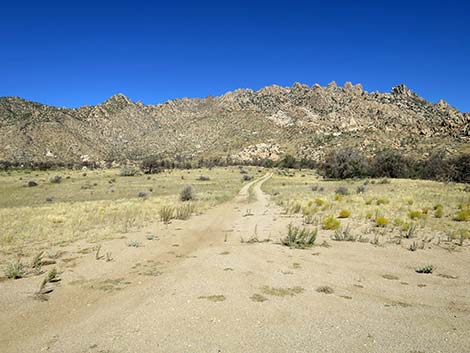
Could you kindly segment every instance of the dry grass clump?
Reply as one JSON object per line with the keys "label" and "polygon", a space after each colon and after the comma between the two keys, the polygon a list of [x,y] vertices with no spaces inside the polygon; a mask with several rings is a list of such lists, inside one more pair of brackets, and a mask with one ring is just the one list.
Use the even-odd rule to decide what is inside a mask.
{"label": "dry grass clump", "polygon": [[345,209],[344,209],[340,211],[338,218],[346,218],[350,217],[350,211],[349,211]]}
{"label": "dry grass clump", "polygon": [[412,211],[411,210],[408,214],[408,217],[413,220],[422,219],[428,218],[426,217],[428,216],[424,213],[420,211],[416,210]]}
{"label": "dry grass clump", "polygon": [[171,206],[164,206],[160,208],[159,213],[160,219],[164,224],[168,224],[174,218],[175,208]]}
{"label": "dry grass clump", "polygon": [[191,203],[187,203],[185,204],[175,208],[175,210],[174,215],[176,219],[181,220],[186,220],[190,218],[193,213],[195,209],[195,205]]}
{"label": "dry grass clump", "polygon": [[303,249],[305,248],[312,247],[314,244],[317,236],[318,230],[309,230],[306,228],[302,228],[294,226],[291,224],[289,224],[287,234],[285,237],[281,239],[281,244],[293,248]]}
{"label": "dry grass clump", "polygon": [[15,261],[8,263],[5,269],[5,274],[7,278],[14,279],[18,279],[24,277],[26,273],[25,266],[19,259],[15,260]]}

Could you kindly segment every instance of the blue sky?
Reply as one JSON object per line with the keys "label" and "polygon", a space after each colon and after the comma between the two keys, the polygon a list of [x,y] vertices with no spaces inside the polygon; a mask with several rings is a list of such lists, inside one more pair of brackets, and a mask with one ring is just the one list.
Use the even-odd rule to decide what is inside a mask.
{"label": "blue sky", "polygon": [[463,111],[470,111],[470,1],[464,1],[279,1],[174,1],[170,2],[146,1],[83,1],[10,1],[2,3],[0,15],[1,46],[0,59],[0,96],[17,96],[51,105],[74,107],[99,103],[116,93],[123,93],[134,100],[153,104],[180,97],[202,97],[219,94],[238,88],[259,88],[272,84],[290,86],[297,81],[311,85],[317,82],[324,85],[333,80],[340,84],[349,81],[361,83],[367,91],[389,91],[395,84],[404,83],[420,95],[434,102],[442,98]]}

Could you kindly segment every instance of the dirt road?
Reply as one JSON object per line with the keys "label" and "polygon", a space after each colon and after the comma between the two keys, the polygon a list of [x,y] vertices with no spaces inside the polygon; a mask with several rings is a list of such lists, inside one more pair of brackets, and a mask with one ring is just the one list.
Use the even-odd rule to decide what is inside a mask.
{"label": "dirt road", "polygon": [[[40,277],[0,282],[0,352],[94,352],[98,353],[145,352],[414,352],[470,352],[470,258],[468,249],[451,253],[444,250],[431,250],[411,252],[395,246],[379,247],[362,243],[332,242],[327,232],[321,233],[317,243],[327,240],[331,247],[316,246],[308,250],[296,250],[281,246],[278,241],[289,223],[299,221],[282,214],[261,190],[261,184],[271,176],[267,175],[245,186],[236,199],[185,221],[175,221],[167,226],[157,223],[141,232],[102,244],[101,254],[109,253],[113,260],[99,259],[86,243],[78,243],[67,248],[57,265],[62,270],[60,283],[52,284],[48,302],[31,298],[39,285]],[[416,274],[415,266],[429,263],[437,267],[432,275]],[[143,245],[131,248],[126,244],[132,239]],[[149,240],[147,235],[155,235],[159,238]]]}

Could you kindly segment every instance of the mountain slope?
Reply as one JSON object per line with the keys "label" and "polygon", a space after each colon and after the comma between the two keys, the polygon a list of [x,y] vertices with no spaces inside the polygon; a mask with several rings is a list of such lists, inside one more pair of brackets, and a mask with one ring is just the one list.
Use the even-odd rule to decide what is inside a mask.
{"label": "mountain slope", "polygon": [[333,83],[324,88],[318,85],[311,87],[297,83],[290,87],[270,86],[257,91],[241,89],[216,97],[172,100],[158,105],[147,105],[133,102],[122,94],[115,95],[102,104],[71,109],[52,107],[14,97],[0,98],[0,160],[21,162],[38,161],[73,162],[84,160],[101,161],[105,160],[140,159],[153,155],[187,158],[231,157],[243,159],[259,157],[276,159],[282,152],[318,160],[329,149],[345,146],[355,146],[369,153],[387,147],[402,149],[407,153],[422,156],[434,150],[443,149],[452,154],[468,150],[470,139],[470,114],[463,114],[443,101],[433,104],[416,95],[404,85],[394,87],[391,93],[365,92],[360,85],[345,84],[342,88]]}

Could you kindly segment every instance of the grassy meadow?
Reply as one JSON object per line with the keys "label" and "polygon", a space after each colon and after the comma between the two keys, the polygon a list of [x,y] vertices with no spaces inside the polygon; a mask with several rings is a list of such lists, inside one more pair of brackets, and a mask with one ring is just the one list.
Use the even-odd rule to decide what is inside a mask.
{"label": "grassy meadow", "polygon": [[[163,214],[170,212],[170,217],[188,218],[192,213],[199,213],[213,206],[232,199],[246,182],[242,181],[239,168],[221,168],[185,170],[171,170],[152,175],[121,176],[120,169],[98,170],[11,171],[0,172],[0,263],[17,256],[30,256],[32,251],[69,244],[74,241],[83,239],[92,242],[119,237],[126,233],[138,229],[169,216]],[[192,186],[193,199],[188,202],[181,202],[180,193],[187,184]],[[254,177],[262,176],[262,170],[248,167],[244,169]],[[27,186],[31,182],[35,182],[37,186]]]}

